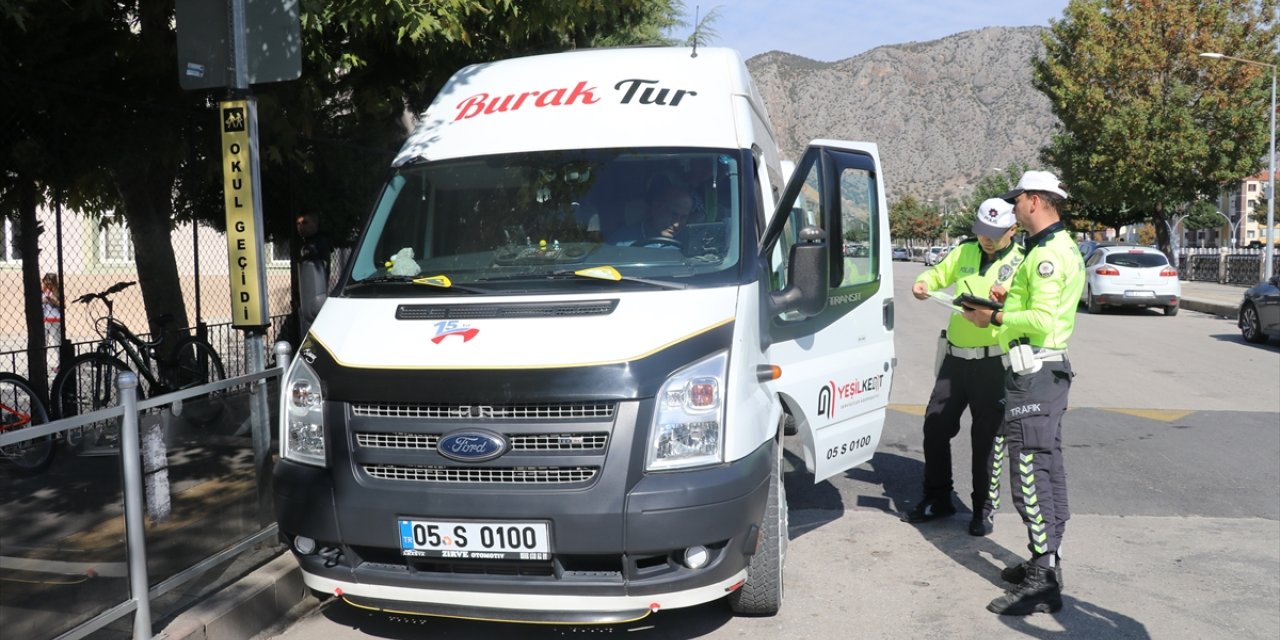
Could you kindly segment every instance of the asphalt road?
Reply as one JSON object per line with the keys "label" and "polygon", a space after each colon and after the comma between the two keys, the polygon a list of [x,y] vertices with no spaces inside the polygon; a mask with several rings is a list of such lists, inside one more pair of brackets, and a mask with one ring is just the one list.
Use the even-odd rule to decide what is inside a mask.
{"label": "asphalt road", "polygon": [[[1053,638],[1274,638],[1280,623],[1280,354],[1275,342],[1260,346],[1244,344],[1232,320],[1186,311],[1169,318],[1154,310],[1080,316],[1070,352],[1077,374],[1063,431],[1073,515],[1063,547],[1066,607],[1058,614],[1006,619],[986,612],[984,605],[1003,591],[998,571],[1025,554],[1026,532],[1009,506],[997,516],[995,534],[983,539],[966,535],[967,514],[917,527],[899,522],[898,514],[918,499],[922,462],[920,420],[932,383],[933,340],[948,315],[943,306],[911,299],[908,286],[922,268],[917,262],[895,264],[897,371],[886,428],[876,456],[867,464],[816,486],[800,465],[794,444],[789,446],[787,482],[791,524],[784,611],[772,618],[735,618],[719,603],[659,613],[636,623],[608,627],[526,626],[367,613],[330,600],[287,626],[258,636],[278,639],[537,638],[608,636],[658,640],[696,638]],[[969,494],[967,469],[955,472],[957,494]],[[955,440],[953,459],[968,460],[967,437]]]}

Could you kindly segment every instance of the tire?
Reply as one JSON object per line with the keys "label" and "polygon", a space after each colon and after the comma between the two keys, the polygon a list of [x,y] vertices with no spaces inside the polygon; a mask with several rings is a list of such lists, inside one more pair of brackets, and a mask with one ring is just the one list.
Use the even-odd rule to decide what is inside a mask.
{"label": "tire", "polygon": [[1179,309],[1179,305],[1171,305],[1163,308],[1164,314],[1166,316],[1176,316]]}
{"label": "tire", "polygon": [[[88,353],[75,357],[55,378],[51,392],[51,407],[55,416],[60,419],[118,405],[120,400],[116,382],[119,373],[130,370],[125,364],[116,358],[100,353]],[[118,441],[120,422],[118,418],[88,424],[65,432],[65,440],[68,448],[77,453],[89,448]],[[143,396],[140,381],[139,398]]]}
{"label": "tire", "polygon": [[225,370],[218,354],[208,343],[196,338],[191,338],[179,343],[172,353],[173,364],[171,372],[173,387],[177,389],[184,389],[225,379]]}
{"label": "tire", "polygon": [[[0,433],[6,434],[49,422],[49,417],[45,405],[23,377],[8,373],[0,373]],[[53,435],[47,435],[0,448],[0,462],[10,474],[20,476],[31,476],[44,472],[53,461],[55,451]]]}
{"label": "tire", "polygon": [[1269,337],[1262,330],[1259,315],[1255,305],[1251,302],[1247,302],[1241,307],[1239,324],[1243,338],[1247,342],[1255,344],[1260,344],[1266,342]]}
{"label": "tire", "polygon": [[[196,338],[190,338],[180,343],[173,351],[170,375],[170,383],[177,391],[225,379],[225,370],[217,353],[208,343]],[[225,404],[222,393],[218,392],[201,397],[191,398],[185,401],[180,413],[191,425],[199,427],[209,426],[223,415]]]}
{"label": "tire", "polygon": [[1090,314],[1099,314],[1103,313],[1103,306],[1097,301],[1093,295],[1090,287],[1086,292],[1087,309]]}
{"label": "tire", "polygon": [[781,443],[775,443],[774,463],[770,473],[768,495],[761,535],[760,549],[749,560],[746,583],[728,596],[729,607],[735,614],[753,616],[773,616],[781,610],[784,593],[784,569],[786,549],[789,537],[788,513],[782,467]]}

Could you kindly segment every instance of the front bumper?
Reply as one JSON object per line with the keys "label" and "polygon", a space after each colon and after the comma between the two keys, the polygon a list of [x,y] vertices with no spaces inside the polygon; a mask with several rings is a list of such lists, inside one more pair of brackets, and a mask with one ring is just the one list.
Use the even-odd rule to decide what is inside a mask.
{"label": "front bumper", "polygon": [[[612,622],[642,617],[654,609],[690,606],[722,597],[744,581],[749,557],[754,553],[767,498],[774,445],[769,441],[743,459],[708,469],[643,474],[644,450],[633,441],[637,424],[647,424],[648,414],[638,410],[640,402],[621,402],[611,428],[608,450],[600,456],[598,475],[591,481],[561,488],[495,484],[463,487],[431,482],[411,483],[372,479],[360,470],[370,453],[359,451],[349,438],[333,437],[328,469],[280,461],[275,472],[275,508],[281,534],[291,545],[299,534],[315,540],[317,551],[306,555],[294,551],[310,589],[340,594],[354,605],[387,611],[524,621]],[[450,520],[511,521],[547,521],[551,527],[552,557],[548,562],[452,560],[401,556],[396,521],[401,517]],[[711,557],[705,566],[693,570],[681,563],[683,549],[697,545],[708,548]],[[327,417],[328,424],[346,424],[341,414]],[[544,464],[553,464],[556,458],[543,456]]]}

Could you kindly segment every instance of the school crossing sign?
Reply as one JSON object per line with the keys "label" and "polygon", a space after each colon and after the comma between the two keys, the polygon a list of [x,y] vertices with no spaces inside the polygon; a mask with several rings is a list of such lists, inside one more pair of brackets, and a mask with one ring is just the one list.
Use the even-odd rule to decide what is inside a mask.
{"label": "school crossing sign", "polygon": [[261,207],[257,187],[259,181],[256,145],[252,141],[256,141],[256,102],[251,100],[222,101],[220,108],[222,131],[222,152],[224,175],[224,197],[226,214],[232,318],[232,325],[237,328],[261,328],[269,323],[265,294],[265,278],[261,258],[263,252]]}

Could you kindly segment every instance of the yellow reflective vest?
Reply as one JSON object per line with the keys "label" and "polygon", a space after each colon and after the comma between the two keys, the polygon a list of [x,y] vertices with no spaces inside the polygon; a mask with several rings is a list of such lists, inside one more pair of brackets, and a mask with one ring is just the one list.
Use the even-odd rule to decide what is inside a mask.
{"label": "yellow reflective vest", "polygon": [[1061,222],[1057,222],[1026,240],[1024,262],[1014,275],[1001,317],[1002,325],[998,336],[1001,345],[1007,351],[1010,342],[1026,337],[1033,346],[1051,349],[1065,349],[1074,330],[1077,309],[1085,283],[1084,265],[1079,249]]}
{"label": "yellow reflective vest", "polygon": [[[1022,260],[1022,249],[1012,243],[1000,252],[984,268],[982,261],[984,253],[976,238],[971,238],[964,241],[951,250],[940,263],[920,275],[915,282],[924,282],[931,292],[942,290],[956,283],[956,294],[969,293],[979,297],[988,297],[992,286],[998,284],[1007,289]],[[977,328],[957,312],[951,315],[947,331],[949,342],[955,346],[968,348],[989,346],[997,344],[998,327]]]}

